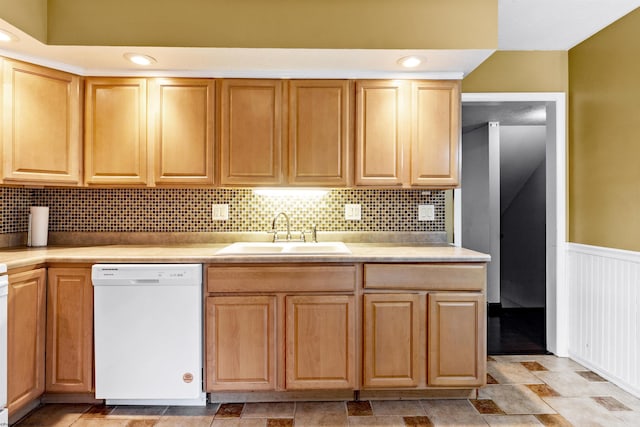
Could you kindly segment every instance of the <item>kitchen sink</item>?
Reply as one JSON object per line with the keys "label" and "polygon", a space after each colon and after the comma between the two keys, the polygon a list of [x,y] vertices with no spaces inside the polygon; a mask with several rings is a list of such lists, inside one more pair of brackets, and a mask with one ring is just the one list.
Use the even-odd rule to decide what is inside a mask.
{"label": "kitchen sink", "polygon": [[351,252],[345,244],[341,242],[321,242],[317,243],[293,242],[237,242],[223,248],[216,252],[216,255],[292,255],[335,254],[351,254]]}

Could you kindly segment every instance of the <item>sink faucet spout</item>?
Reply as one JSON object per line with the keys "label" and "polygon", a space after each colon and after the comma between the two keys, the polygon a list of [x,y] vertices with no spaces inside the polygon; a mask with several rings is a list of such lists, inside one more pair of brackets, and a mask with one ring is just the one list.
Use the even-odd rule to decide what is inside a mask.
{"label": "sink faucet spout", "polygon": [[278,236],[276,226],[277,221],[281,215],[284,217],[286,221],[286,232],[287,230],[286,238],[287,242],[291,240],[290,217],[284,212],[280,212],[278,213],[277,213],[272,222],[272,231],[274,234],[273,240],[274,242],[278,240]]}

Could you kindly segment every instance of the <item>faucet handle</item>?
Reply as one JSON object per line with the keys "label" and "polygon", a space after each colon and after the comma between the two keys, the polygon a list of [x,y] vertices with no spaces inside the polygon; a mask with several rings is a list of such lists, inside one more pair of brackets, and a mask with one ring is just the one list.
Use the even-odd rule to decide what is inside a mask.
{"label": "faucet handle", "polygon": [[265,231],[267,232],[265,233],[272,234],[272,242],[274,243],[278,241],[279,240],[278,233],[276,229],[272,229],[272,230]]}
{"label": "faucet handle", "polygon": [[315,224],[312,225],[311,234],[311,238],[312,242],[317,243],[317,225]]}

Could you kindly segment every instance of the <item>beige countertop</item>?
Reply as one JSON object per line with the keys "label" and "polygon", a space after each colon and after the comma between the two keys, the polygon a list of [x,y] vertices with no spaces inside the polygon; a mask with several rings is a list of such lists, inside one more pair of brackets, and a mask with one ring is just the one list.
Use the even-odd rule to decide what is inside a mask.
{"label": "beige countertop", "polygon": [[490,260],[489,255],[466,249],[443,244],[361,243],[347,243],[352,254],[339,254],[233,255],[216,255],[217,251],[225,247],[226,243],[213,244],[147,245],[119,245],[89,246],[30,248],[24,247],[0,249],[0,264],[7,264],[8,270],[40,263],[256,263],[333,263],[362,262],[486,262]]}

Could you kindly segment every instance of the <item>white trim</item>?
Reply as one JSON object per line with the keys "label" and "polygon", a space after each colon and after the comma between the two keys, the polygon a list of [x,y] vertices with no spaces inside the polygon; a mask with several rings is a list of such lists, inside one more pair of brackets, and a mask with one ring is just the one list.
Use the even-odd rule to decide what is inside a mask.
{"label": "white trim", "polygon": [[567,252],[574,252],[608,258],[612,258],[617,260],[621,260],[629,262],[640,263],[640,252],[611,248],[574,243],[567,243]]}
{"label": "white trim", "polygon": [[[547,286],[546,290],[547,298],[547,349],[559,356],[568,357],[569,320],[568,315],[568,293],[566,279],[566,263],[565,259],[566,231],[566,93],[561,93],[535,92],[537,93],[461,93],[462,103],[477,102],[527,102],[532,101],[547,102],[551,110],[555,112],[555,147],[548,147],[547,154],[551,154],[553,158],[546,159],[553,164],[554,168],[547,168],[547,177],[551,177],[555,182],[553,194],[547,190]],[[456,189],[454,193],[455,206],[454,213],[454,237],[461,231],[461,214],[458,208],[461,195],[460,189]]]}

